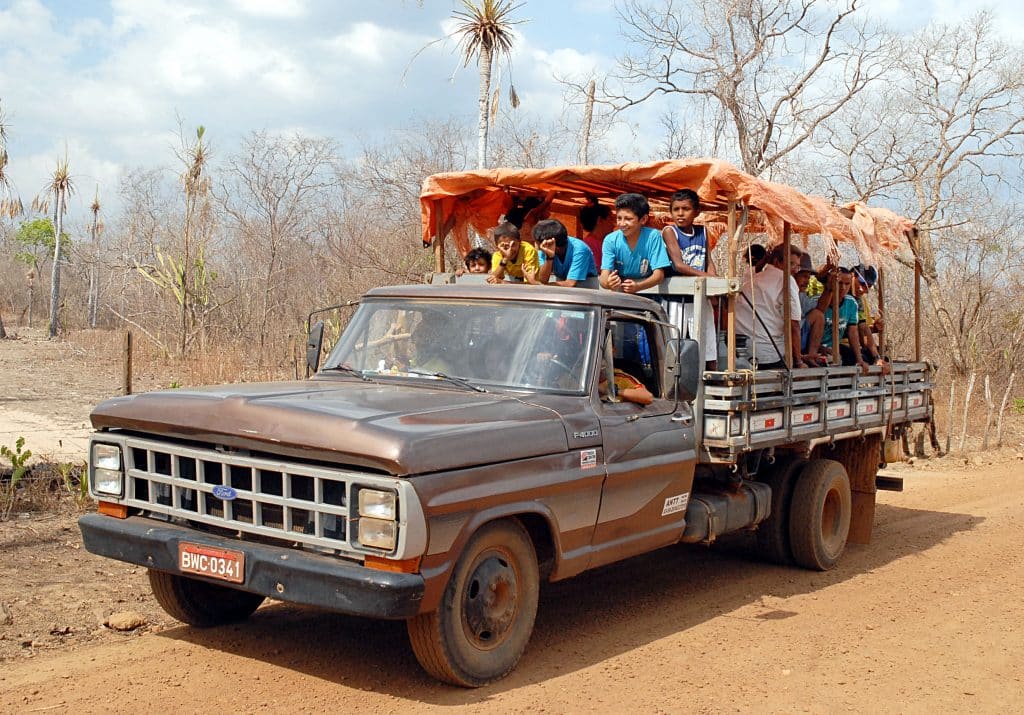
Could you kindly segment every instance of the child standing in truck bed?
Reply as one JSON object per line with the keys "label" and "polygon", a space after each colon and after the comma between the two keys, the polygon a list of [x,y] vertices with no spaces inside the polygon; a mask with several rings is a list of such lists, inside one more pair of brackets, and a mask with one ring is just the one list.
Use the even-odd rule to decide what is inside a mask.
{"label": "child standing in truck bed", "polygon": [[[693,222],[701,210],[698,194],[689,188],[674,192],[670,199],[669,209],[673,222],[662,229],[662,235],[671,264],[669,271],[670,275],[698,277],[717,275],[710,256],[705,227]],[[671,322],[679,327],[684,337],[696,338],[697,332],[694,327],[694,305],[692,296],[684,296],[682,301],[670,299],[663,302]],[[705,359],[708,369],[715,370],[718,349],[714,314],[709,300],[704,298],[703,335]]]}
{"label": "child standing in truck bed", "polygon": [[601,286],[610,290],[632,293],[658,285],[665,278],[665,271],[671,264],[661,234],[655,229],[646,226],[650,210],[648,200],[638,193],[621,194],[615,201],[617,230],[606,236],[602,245]]}

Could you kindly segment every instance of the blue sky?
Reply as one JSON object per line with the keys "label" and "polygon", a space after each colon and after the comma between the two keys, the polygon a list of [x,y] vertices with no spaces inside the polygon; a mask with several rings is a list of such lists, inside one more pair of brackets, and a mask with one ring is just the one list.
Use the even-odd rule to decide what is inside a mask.
{"label": "blue sky", "polygon": [[[72,216],[82,216],[97,184],[104,198],[113,200],[119,178],[128,167],[172,166],[178,116],[190,128],[203,123],[216,151],[233,152],[240,137],[252,130],[298,131],[335,138],[348,154],[357,151],[361,141],[374,141],[419,120],[458,118],[473,122],[478,78],[474,68],[461,69],[452,43],[432,45],[411,62],[414,53],[449,30],[454,0],[110,0],[0,0],[0,103],[9,123],[9,172],[27,205],[66,148],[80,192],[71,207]],[[562,90],[553,76],[610,68],[621,47],[612,0],[527,0],[516,15],[529,21],[519,25],[512,70],[525,113],[552,117],[562,111]],[[864,0],[865,9],[878,19],[909,31],[933,19],[954,22],[984,6],[973,0]],[[989,2],[1008,37],[1019,38],[1024,27],[1024,10],[1017,1]],[[629,118],[640,132],[657,124],[657,111],[638,109]]]}

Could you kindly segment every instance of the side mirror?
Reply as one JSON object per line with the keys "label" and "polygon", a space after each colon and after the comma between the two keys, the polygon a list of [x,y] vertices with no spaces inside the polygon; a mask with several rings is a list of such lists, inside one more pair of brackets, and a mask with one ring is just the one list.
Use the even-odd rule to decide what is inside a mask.
{"label": "side mirror", "polygon": [[700,380],[704,369],[704,360],[697,342],[690,339],[684,339],[680,341],[680,349],[678,362],[677,387],[679,399],[689,401],[696,397]]}
{"label": "side mirror", "polygon": [[325,327],[323,320],[319,320],[312,326],[307,337],[306,346],[306,376],[308,377],[317,371],[320,363],[324,331]]}

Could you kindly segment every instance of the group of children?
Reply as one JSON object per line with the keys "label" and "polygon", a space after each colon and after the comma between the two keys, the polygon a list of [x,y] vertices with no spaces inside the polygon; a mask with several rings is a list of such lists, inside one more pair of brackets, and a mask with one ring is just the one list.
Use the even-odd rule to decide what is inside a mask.
{"label": "group of children", "polygon": [[[583,239],[571,237],[561,221],[541,217],[551,202],[551,194],[529,206],[515,207],[492,232],[497,249],[493,254],[482,248],[473,249],[464,257],[467,272],[487,275],[488,283],[512,281],[573,287],[597,276],[603,289],[634,293],[659,285],[667,276],[716,276],[704,226],[693,223],[701,210],[698,194],[686,188],[671,195],[669,206],[671,222],[660,231],[647,225],[651,207],[644,196],[637,193],[622,194],[615,200],[614,216],[594,199],[580,210]],[[832,348],[832,284],[838,284],[840,306],[838,320],[843,364],[858,365],[866,370],[868,363],[883,364],[873,334],[881,325],[873,325],[863,297],[876,275],[873,268],[860,266],[855,269],[826,267],[815,272],[806,253],[793,245],[791,265],[783,268],[781,247],[760,258],[758,267],[752,267],[737,306],[737,327],[752,339],[760,368],[782,367],[782,331],[792,329],[795,367],[825,365]],[[688,336],[694,336],[692,299],[663,301],[671,320]],[[707,367],[715,370],[718,346],[715,316],[710,303],[705,303],[703,329]],[[781,297],[784,289],[790,292],[792,325],[783,326]],[[533,220],[526,237],[514,221],[518,219],[525,229],[531,216]]]}
{"label": "group of children", "polygon": [[493,254],[482,248],[474,248],[465,257],[466,272],[489,275],[488,281],[495,283],[512,280],[533,284],[554,283],[569,287],[596,276],[603,288],[632,293],[657,285],[668,275],[715,275],[710,259],[704,227],[692,223],[700,211],[699,197],[693,190],[682,190],[672,196],[670,206],[673,222],[661,231],[646,226],[651,207],[644,195],[633,193],[622,194],[615,202],[614,230],[601,231],[608,226],[607,208],[592,201],[580,211],[580,221],[585,233],[582,239],[570,237],[565,226],[556,219],[541,219],[534,224],[527,238],[510,218],[512,212],[493,230],[492,237],[497,249]]}

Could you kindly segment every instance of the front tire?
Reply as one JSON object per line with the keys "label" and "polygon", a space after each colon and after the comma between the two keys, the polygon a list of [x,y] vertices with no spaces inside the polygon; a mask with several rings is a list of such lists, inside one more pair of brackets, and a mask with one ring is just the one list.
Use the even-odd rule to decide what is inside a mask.
{"label": "front tire", "polygon": [[178,575],[150,569],[148,573],[151,589],[158,603],[172,617],[191,626],[206,628],[245,620],[265,601],[263,596]]}
{"label": "front tire", "polygon": [[433,612],[417,616],[406,623],[413,651],[424,670],[441,681],[465,687],[478,687],[502,678],[516,666],[532,633],[538,603],[539,575],[536,553],[528,534],[517,520],[503,520],[484,525],[470,540],[455,566],[439,608]]}
{"label": "front tire", "polygon": [[852,509],[852,499],[848,475],[842,464],[834,460],[812,459],[804,466],[795,485],[790,510],[790,546],[794,561],[805,568],[823,571],[833,568],[844,551],[849,531]]}

